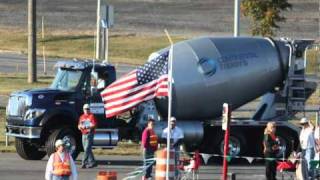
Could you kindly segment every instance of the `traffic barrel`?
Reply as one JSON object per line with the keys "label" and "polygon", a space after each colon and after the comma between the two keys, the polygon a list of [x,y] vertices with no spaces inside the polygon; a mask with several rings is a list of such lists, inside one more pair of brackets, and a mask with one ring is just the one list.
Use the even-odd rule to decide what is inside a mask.
{"label": "traffic barrel", "polygon": [[[158,151],[157,150],[156,157],[156,161],[155,176],[155,180],[165,180],[166,178],[166,173],[167,155],[167,149],[165,148]],[[175,170],[175,154],[174,150],[171,149],[170,151],[169,160],[169,178],[170,180],[174,180]]]}
{"label": "traffic barrel", "polygon": [[97,180],[117,180],[117,172],[113,171],[99,171],[97,176]]}

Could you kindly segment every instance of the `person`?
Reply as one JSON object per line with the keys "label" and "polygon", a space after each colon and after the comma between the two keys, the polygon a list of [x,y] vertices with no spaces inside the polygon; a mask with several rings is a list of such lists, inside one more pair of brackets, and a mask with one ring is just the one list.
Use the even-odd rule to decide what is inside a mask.
{"label": "person", "polygon": [[153,168],[154,160],[149,160],[154,158],[154,154],[158,147],[158,138],[154,131],[154,119],[151,117],[150,116],[147,123],[147,127],[144,130],[142,134],[142,145],[143,151],[144,167],[146,167],[146,171],[144,173],[144,177],[143,175],[142,180],[145,180],[151,178],[152,168]]}
{"label": "person", "polygon": [[320,126],[318,125],[317,125],[314,132],[315,146],[315,160],[318,160],[319,162],[320,158]]}
{"label": "person", "polygon": [[84,152],[82,160],[82,164],[81,168],[91,168],[97,166],[92,150],[92,147],[95,130],[96,126],[96,122],[97,122],[94,116],[90,111],[89,105],[88,104],[84,104],[83,108],[84,114],[81,115],[79,119],[78,128],[81,131],[82,135],[82,141]]}
{"label": "person", "polygon": [[263,148],[264,146],[263,152],[266,159],[265,162],[266,172],[265,170],[266,179],[269,180],[276,180],[276,154],[278,153],[279,149],[279,143],[278,139],[275,134],[276,132],[276,126],[275,122],[268,122],[266,127],[264,131]]}
{"label": "person", "polygon": [[45,177],[46,180],[77,180],[77,173],[76,166],[72,157],[65,149],[64,146],[65,145],[63,141],[59,139],[55,142],[56,152],[52,154],[51,154],[47,163]]}
{"label": "person", "polygon": [[98,79],[97,85],[97,89],[100,91],[104,90],[105,86],[106,86],[106,82],[108,78],[108,72],[103,72],[105,73],[102,73]]}
{"label": "person", "polygon": [[302,156],[303,158],[306,162],[307,166],[307,170],[309,177],[312,177],[312,172],[310,164],[310,161],[314,159],[315,153],[315,149],[314,151],[315,146],[315,142],[313,130],[313,126],[310,123],[308,119],[304,117],[300,121],[301,126],[302,124],[302,129],[300,133],[299,139],[300,141],[300,145],[302,152]]}
{"label": "person", "polygon": [[197,170],[197,169],[201,164],[200,155],[198,150],[196,150],[194,154],[190,160],[188,165],[183,166],[183,170],[189,172],[194,171],[192,170]]}
{"label": "person", "polygon": [[[175,177],[177,177],[179,176],[179,172],[177,167],[178,167],[180,156],[180,145],[181,145],[183,141],[184,135],[183,131],[177,126],[176,125],[176,119],[175,117],[171,117],[170,122],[171,127],[170,132],[170,139],[171,145],[174,149],[175,153]],[[161,138],[166,139],[167,137],[168,131],[169,133],[169,129],[168,127],[163,130]]]}

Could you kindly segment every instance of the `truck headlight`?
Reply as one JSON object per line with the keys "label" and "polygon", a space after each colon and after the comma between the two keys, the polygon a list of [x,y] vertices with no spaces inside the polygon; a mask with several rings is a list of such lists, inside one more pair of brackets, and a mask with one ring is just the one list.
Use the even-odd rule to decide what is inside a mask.
{"label": "truck headlight", "polygon": [[34,119],[42,115],[45,111],[45,109],[31,109],[27,110],[27,111],[24,117],[24,120],[27,120]]}

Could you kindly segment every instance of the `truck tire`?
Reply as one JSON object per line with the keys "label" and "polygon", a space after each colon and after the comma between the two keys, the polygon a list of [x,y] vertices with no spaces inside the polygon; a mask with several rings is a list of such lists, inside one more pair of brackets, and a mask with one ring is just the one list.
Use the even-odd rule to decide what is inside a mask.
{"label": "truck tire", "polygon": [[280,149],[277,155],[277,157],[284,157],[282,156],[288,157],[290,154],[294,145],[293,143],[294,139],[294,138],[284,131],[277,131],[276,134],[280,142]]}
{"label": "truck tire", "polygon": [[35,147],[37,146],[31,144],[31,143],[26,140],[28,139],[19,138],[15,138],[15,147],[17,152],[20,157],[26,160],[41,160],[46,154],[47,153],[43,151],[39,151],[38,147]]}
{"label": "truck tire", "polygon": [[[242,154],[246,151],[247,144],[245,139],[243,135],[241,133],[237,132],[233,134],[230,134],[229,141],[229,155],[234,156],[238,156]],[[217,140],[218,144],[216,147],[218,147],[218,154],[223,155],[224,153],[224,136],[220,136],[218,142]]]}
{"label": "truck tire", "polygon": [[64,141],[66,144],[66,146],[75,161],[80,152],[80,148],[81,144],[79,140],[81,138],[78,138],[75,132],[71,129],[67,127],[63,128],[62,128],[54,130],[53,132],[48,138],[46,142],[46,147],[47,155],[50,157],[51,154],[55,152],[56,148],[55,149],[55,144],[56,140],[60,139]]}

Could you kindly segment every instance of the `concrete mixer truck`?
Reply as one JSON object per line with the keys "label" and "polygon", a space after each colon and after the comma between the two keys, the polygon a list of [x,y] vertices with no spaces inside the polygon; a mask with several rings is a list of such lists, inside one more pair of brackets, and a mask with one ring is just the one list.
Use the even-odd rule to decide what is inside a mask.
{"label": "concrete mixer truck", "polygon": [[[183,128],[185,149],[190,152],[197,148],[204,153],[212,153],[223,154],[223,133],[221,126],[222,103],[230,103],[233,110],[260,97],[261,102],[251,117],[245,119],[233,118],[231,122],[230,155],[261,155],[263,130],[267,122],[272,120],[277,122],[278,134],[283,152],[287,153],[298,145],[298,136],[299,128],[287,121],[298,112],[304,110],[305,100],[316,90],[316,83],[305,78],[306,66],[305,59],[301,58],[305,48],[313,41],[295,40],[275,40],[268,38],[241,37],[221,38],[204,37],[180,42],[174,45],[173,64],[173,89],[172,114],[177,118],[178,126]],[[84,103],[90,103],[91,110],[98,119],[98,128],[95,135],[94,147],[111,148],[117,145],[118,140],[129,139],[138,140],[150,114],[156,118],[156,132],[158,136],[166,126],[167,98],[155,99],[144,102],[123,115],[106,119],[104,107],[100,94],[95,82],[98,77],[106,76],[104,88],[116,80],[116,68],[109,64],[80,61],[61,61],[56,64],[58,70],[54,80],[49,88],[25,90],[11,93],[7,107],[6,116],[7,121],[6,134],[15,137],[16,152],[24,159],[42,159],[45,155],[54,152],[54,143],[58,138],[66,141],[74,158],[82,150],[80,134],[76,127]],[[152,54],[156,56],[169,50],[166,48]]]}

